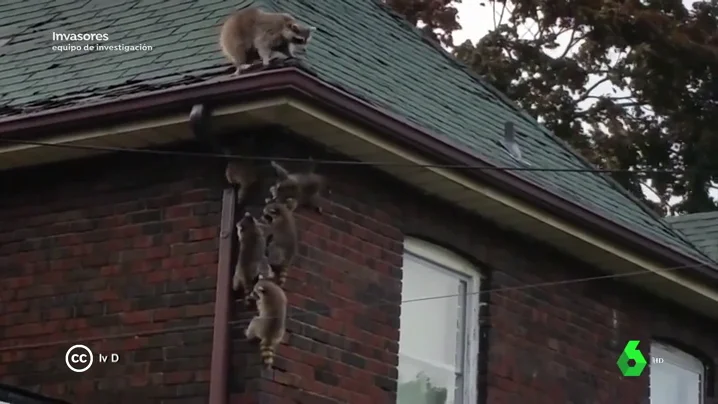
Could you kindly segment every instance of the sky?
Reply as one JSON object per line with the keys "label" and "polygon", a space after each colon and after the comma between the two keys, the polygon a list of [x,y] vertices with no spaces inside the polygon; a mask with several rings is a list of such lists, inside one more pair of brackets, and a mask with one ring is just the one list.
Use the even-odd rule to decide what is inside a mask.
{"label": "sky", "polygon": [[[486,34],[494,26],[493,9],[490,2],[486,0],[463,0],[455,5],[458,11],[458,19],[463,29],[454,32],[454,43],[459,44],[468,39],[475,42]],[[609,83],[602,83],[596,87],[592,94],[597,95],[605,94],[611,92],[613,86]],[[570,34],[566,34],[558,38],[558,42],[563,45],[549,54],[554,53],[560,55],[563,51],[568,43]],[[654,201],[659,202],[659,200],[649,186],[644,186],[643,189],[647,198]],[[628,95],[629,93],[616,89],[613,95],[618,96]],[[683,0],[684,5],[689,9],[695,0]],[[592,85],[601,77],[595,77],[587,82],[587,87]],[[714,188],[710,193],[714,198],[718,199],[718,189]],[[672,198],[669,202],[671,205],[679,201],[679,198]],[[528,36],[529,32],[518,30],[521,35],[527,34]],[[497,3],[496,10],[498,15],[501,9]],[[509,10],[512,6],[510,1],[507,6]],[[500,18],[497,14],[496,21]],[[529,29],[534,28],[529,24]],[[486,6],[481,6],[482,2]]]}

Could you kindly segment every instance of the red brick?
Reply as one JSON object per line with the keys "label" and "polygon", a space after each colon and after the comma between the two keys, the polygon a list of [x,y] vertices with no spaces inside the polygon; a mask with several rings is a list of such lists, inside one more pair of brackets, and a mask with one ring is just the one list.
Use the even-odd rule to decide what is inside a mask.
{"label": "red brick", "polygon": [[148,385],[149,381],[147,375],[142,375],[132,374],[129,378],[129,386],[132,387],[143,387]]}
{"label": "red brick", "polygon": [[15,302],[11,302],[4,304],[4,308],[3,308],[6,313],[10,313],[27,310],[27,309],[29,305],[28,301],[13,301]]}
{"label": "red brick", "polygon": [[284,385],[298,387],[301,377],[295,374],[274,371],[274,375],[273,380],[280,384]]}
{"label": "red brick", "polygon": [[169,207],[164,210],[164,217],[167,219],[172,219],[184,217],[191,216],[192,212],[192,205],[182,205],[180,206],[175,206]]}
{"label": "red brick", "polygon": [[179,308],[161,308],[163,309],[158,309],[154,311],[154,321],[165,321],[170,319],[181,318],[183,314],[183,310]]}
{"label": "red brick", "polygon": [[185,306],[185,316],[188,317],[214,316],[214,304],[204,304],[206,305],[201,305]]}
{"label": "red brick", "polygon": [[154,283],[158,283],[166,281],[169,279],[171,274],[167,271],[165,271],[159,270],[161,271],[156,271],[148,273],[144,278],[146,282],[151,284]]}
{"label": "red brick", "polygon": [[167,373],[163,374],[162,379],[162,383],[170,385],[175,384],[182,384],[187,383],[193,380],[194,376],[194,372],[188,371],[178,372]]}
{"label": "red brick", "polygon": [[197,278],[200,274],[200,270],[196,267],[180,267],[172,269],[171,275],[171,279],[178,280],[184,280]]}
{"label": "red brick", "polygon": [[187,259],[183,256],[184,257],[178,257],[166,258],[161,261],[161,268],[164,270],[170,270],[184,266],[184,261]]}
{"label": "red brick", "polygon": [[131,352],[141,348],[147,345],[148,341],[148,337],[132,337],[134,338],[129,338],[122,341],[122,347],[123,345],[122,351],[127,352]]}
{"label": "red brick", "polygon": [[145,258],[147,259],[151,259],[164,258],[169,256],[170,252],[170,251],[169,247],[165,246],[161,246],[159,247],[155,247],[147,249],[145,253]]}
{"label": "red brick", "polygon": [[189,265],[202,265],[216,263],[217,261],[217,257],[216,253],[212,252],[202,252],[204,253],[193,254],[188,257],[188,261]]}
{"label": "red brick", "polygon": [[205,382],[210,380],[210,376],[211,374],[209,370],[204,370],[196,372],[195,372],[194,376],[194,380],[198,382]]}
{"label": "red brick", "polygon": [[211,239],[215,238],[217,235],[217,229],[213,228],[202,228],[198,229],[193,229],[189,231],[189,241],[195,241]]}
{"label": "red brick", "polygon": [[153,319],[153,311],[149,310],[143,311],[138,311],[123,313],[121,315],[122,322],[125,324],[133,324],[147,322],[151,322]]}

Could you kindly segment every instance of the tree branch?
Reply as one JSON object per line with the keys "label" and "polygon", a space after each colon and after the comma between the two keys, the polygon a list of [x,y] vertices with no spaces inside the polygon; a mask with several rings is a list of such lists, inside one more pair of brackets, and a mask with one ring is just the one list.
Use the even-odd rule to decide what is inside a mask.
{"label": "tree branch", "polygon": [[636,101],[632,101],[634,102],[620,103],[613,103],[617,106],[619,107],[623,107],[642,106],[646,104],[644,102]]}
{"label": "tree branch", "polygon": [[506,9],[507,4],[507,0],[504,0],[502,8],[499,19],[498,25],[495,25],[495,28],[502,23],[503,19],[504,13]]}
{"label": "tree branch", "polygon": [[560,57],[561,59],[565,57],[570,49],[573,47],[573,42],[575,35],[577,31],[575,28],[571,33],[571,34],[568,45],[567,46],[565,50]]}
{"label": "tree branch", "polygon": [[577,44],[584,39],[588,35],[586,34],[582,35],[575,39],[575,35],[577,31],[578,30],[574,29],[571,34],[571,39],[570,37],[569,43],[560,58],[562,58],[566,57],[569,51]]}
{"label": "tree branch", "polygon": [[562,28],[555,34],[556,36],[556,38],[572,29],[570,28]]}
{"label": "tree branch", "polygon": [[496,19],[496,9],[495,7],[496,1],[492,1],[492,17],[494,28],[495,29],[497,28]]}
{"label": "tree branch", "polygon": [[591,70],[586,72],[589,74],[593,74],[596,75],[613,73],[613,71],[609,70]]}
{"label": "tree branch", "polygon": [[602,96],[586,95],[582,98],[585,99],[601,99],[605,98],[610,99],[614,101],[622,100],[626,100],[630,99],[631,100],[635,100],[635,97],[631,95],[627,96],[614,97],[612,96]]}
{"label": "tree branch", "polygon": [[587,89],[586,90],[583,96],[578,98],[575,102],[578,103],[583,101],[590,97],[590,93],[597,87],[601,84],[606,82],[610,80],[606,77],[602,79],[593,84],[592,86]]}

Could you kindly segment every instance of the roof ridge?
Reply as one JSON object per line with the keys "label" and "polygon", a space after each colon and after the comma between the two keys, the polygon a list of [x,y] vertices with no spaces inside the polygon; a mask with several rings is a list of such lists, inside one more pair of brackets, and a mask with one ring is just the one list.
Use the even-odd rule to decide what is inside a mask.
{"label": "roof ridge", "polygon": [[[516,112],[519,117],[539,130],[549,139],[579,160],[583,165],[589,168],[597,168],[583,156],[575,150],[565,141],[543,126],[525,110],[489,82],[477,74],[467,65],[456,58],[439,44],[414,25],[410,23],[401,15],[380,0],[373,0],[372,2],[402,25],[421,37],[423,41],[431,46],[449,61],[460,69],[472,79],[485,88],[500,101]],[[607,185],[631,201],[657,222],[657,224],[670,234],[674,235],[697,252],[703,255],[703,252],[676,230],[666,224],[658,214],[609,175],[602,173],[593,173],[606,181]]]}
{"label": "roof ridge", "polygon": [[670,232],[674,234],[678,237],[695,251],[702,256],[706,258],[711,262],[718,262],[708,255],[703,249],[699,247],[682,231],[673,227],[667,222],[661,219],[656,220],[660,225],[666,229],[670,230]]}
{"label": "roof ridge", "polygon": [[697,220],[702,219],[718,219],[718,210],[715,211],[697,212],[680,215],[673,216],[669,216],[664,218],[666,222],[673,223],[679,223]]}

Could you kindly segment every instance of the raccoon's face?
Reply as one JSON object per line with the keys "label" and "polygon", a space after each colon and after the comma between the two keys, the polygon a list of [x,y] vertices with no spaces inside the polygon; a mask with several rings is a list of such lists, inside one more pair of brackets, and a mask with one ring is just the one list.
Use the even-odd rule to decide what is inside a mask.
{"label": "raccoon's face", "polygon": [[236,225],[238,233],[241,234],[254,231],[256,229],[256,225],[255,218],[247,211],[244,216]]}
{"label": "raccoon's face", "polygon": [[288,23],[285,27],[284,32],[284,36],[289,42],[300,45],[306,45],[310,41],[313,31],[317,28],[309,26],[304,26],[293,21]]}
{"label": "raccoon's face", "polygon": [[263,214],[262,218],[268,223],[272,223],[277,217],[281,215],[281,213],[278,202],[274,201],[269,203],[265,206],[263,210]]}

